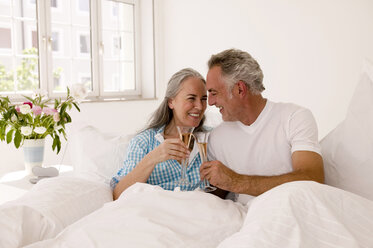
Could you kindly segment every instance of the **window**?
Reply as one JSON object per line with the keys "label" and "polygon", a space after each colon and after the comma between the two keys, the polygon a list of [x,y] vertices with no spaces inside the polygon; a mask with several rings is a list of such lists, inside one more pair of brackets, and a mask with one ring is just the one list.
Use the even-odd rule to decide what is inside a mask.
{"label": "window", "polygon": [[60,32],[58,31],[53,31],[52,34],[52,39],[51,48],[53,52],[59,52],[60,50],[59,44],[60,40]]}
{"label": "window", "polygon": [[81,34],[79,37],[80,39],[79,38],[80,46],[80,53],[83,54],[89,54],[90,52],[90,44],[89,40],[90,42],[89,36],[88,34],[84,35]]}
{"label": "window", "polygon": [[32,40],[32,45],[33,47],[37,47],[38,46],[38,42],[37,31],[35,31],[33,30],[31,34]]}
{"label": "window", "polygon": [[1,28],[0,26],[0,48],[3,49],[11,49],[11,32],[10,28]]}
{"label": "window", "polygon": [[1,1],[0,4],[0,93],[13,94],[16,92],[27,92],[39,87],[39,65],[38,46],[32,42],[32,30],[36,30],[36,26],[38,25],[38,21],[36,18],[36,5],[24,4],[28,1]]}
{"label": "window", "polygon": [[16,99],[21,94],[29,94],[36,88],[46,89],[51,97],[63,96],[67,86],[71,87],[74,83],[83,83],[89,91],[89,98],[93,100],[108,99],[151,98],[155,96],[154,52],[153,33],[153,0],[19,0],[15,1],[0,1],[0,94],[6,94]]}
{"label": "window", "polygon": [[57,8],[58,7],[57,0],[51,0],[50,3],[51,7]]}
{"label": "window", "polygon": [[88,12],[89,12],[89,0],[78,0],[79,11]]}

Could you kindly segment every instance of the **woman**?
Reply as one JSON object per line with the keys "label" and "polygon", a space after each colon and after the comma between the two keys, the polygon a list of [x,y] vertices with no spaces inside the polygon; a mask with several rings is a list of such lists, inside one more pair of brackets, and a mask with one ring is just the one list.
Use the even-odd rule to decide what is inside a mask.
{"label": "woman", "polygon": [[113,189],[114,200],[118,198],[125,189],[137,182],[150,183],[148,184],[158,185],[167,190],[173,190],[178,184],[181,172],[181,166],[178,161],[189,157],[189,165],[187,171],[187,176],[190,183],[188,190],[191,190],[199,185],[200,179],[199,169],[201,164],[201,160],[196,151],[196,145],[191,153],[180,139],[176,126],[191,126],[195,127],[195,132],[201,130],[203,124],[207,98],[205,82],[204,78],[195,70],[188,68],[175,73],[168,82],[165,99],[151,117],[150,122],[147,128],[132,139],[129,145],[124,165],[112,179],[110,184]]}

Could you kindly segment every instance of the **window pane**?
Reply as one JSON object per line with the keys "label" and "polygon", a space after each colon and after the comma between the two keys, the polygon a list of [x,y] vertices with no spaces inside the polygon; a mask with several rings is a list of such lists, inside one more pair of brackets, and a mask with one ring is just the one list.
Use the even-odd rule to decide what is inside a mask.
{"label": "window pane", "polygon": [[37,52],[35,48],[27,51],[26,53],[30,54],[29,56],[17,59],[16,62],[16,87],[17,91],[27,92],[31,92],[39,87],[38,64],[38,57],[35,55],[31,55]]}
{"label": "window pane", "polygon": [[[122,86],[125,90],[134,89],[135,89],[135,76],[134,71],[135,73],[135,67],[133,62],[123,62],[122,64],[121,62],[122,76],[123,74]],[[126,82],[125,84],[123,83]]]}
{"label": "window pane", "polygon": [[51,12],[51,17],[52,23],[65,24],[69,25],[72,24],[76,26],[84,26],[89,27],[90,23],[90,0],[64,0],[62,1],[58,1],[55,8],[52,5]]}
{"label": "window pane", "polygon": [[11,16],[11,1],[7,0],[8,1],[0,1],[0,15]]}
{"label": "window pane", "polygon": [[38,47],[37,38],[37,29],[36,24],[35,22],[27,21],[20,21],[16,20],[14,23],[15,23],[15,33],[16,49],[16,53],[18,56],[24,54],[24,52],[31,49],[31,48],[35,48],[36,53],[35,54],[36,56]]}
{"label": "window pane", "polygon": [[62,32],[56,31],[52,31],[51,37],[52,35],[52,41],[51,48],[53,52],[57,52],[61,51],[62,47],[61,49],[60,44],[62,35],[59,34]]}
{"label": "window pane", "polygon": [[54,58],[53,61],[53,72],[54,92],[65,92],[66,90],[66,86],[70,86],[66,83],[71,81],[72,69],[71,60],[69,59],[58,58]]}
{"label": "window pane", "polygon": [[104,29],[114,29],[120,31],[124,31],[133,32],[134,28],[134,21],[133,23],[134,15],[134,6],[131,4],[117,2],[106,0],[102,0],[102,25]]}
{"label": "window pane", "polygon": [[74,69],[73,78],[74,78],[73,82],[76,83],[80,83],[84,84],[85,88],[88,89],[92,90],[92,82],[90,70],[91,64],[90,66],[90,61],[87,59],[82,59],[74,61],[73,66],[74,64]]}
{"label": "window pane", "polygon": [[36,16],[36,6],[35,1],[25,0],[17,0],[12,2],[14,2],[14,15],[15,17],[28,18],[35,20]]}
{"label": "window pane", "polygon": [[119,61],[106,61],[104,69],[104,79],[105,77],[104,90],[106,92],[110,92],[119,91],[121,90],[119,82],[120,82],[120,72]]}
{"label": "window pane", "polygon": [[0,1],[0,14],[5,8],[7,11],[6,16],[2,16],[0,19],[0,70],[0,92],[4,92],[15,93],[21,91],[21,93],[27,93],[39,87],[39,70],[38,33],[36,17],[36,6],[35,2],[28,0],[16,0],[12,1]]}
{"label": "window pane", "polygon": [[90,39],[90,33],[85,29],[79,28],[77,28],[73,30],[73,38],[74,36],[76,40],[74,53],[76,57],[83,57],[87,58],[90,57],[91,50],[90,45],[91,44]]}
{"label": "window pane", "polygon": [[0,27],[0,49],[11,49],[11,29],[9,28],[4,27]]}
{"label": "window pane", "polygon": [[89,0],[78,0],[78,2],[79,10],[83,12],[87,12],[88,14],[89,10]]}
{"label": "window pane", "polygon": [[135,90],[135,65],[134,42],[135,38],[133,17],[134,19],[134,6],[131,4],[102,0],[102,37],[105,49],[104,50],[103,59],[104,79],[104,91],[114,91]]}
{"label": "window pane", "polygon": [[91,76],[91,44],[90,21],[90,0],[65,0],[63,1],[57,1],[57,7],[52,9],[52,19],[51,23],[52,29],[52,43],[50,48],[52,51],[54,82],[54,92],[66,91],[66,87],[76,83],[83,82],[86,84],[88,89],[92,89]]}
{"label": "window pane", "polygon": [[127,90],[135,89],[134,63],[130,62],[123,62],[115,60],[110,61],[106,61],[105,65],[107,65],[104,69],[104,76],[105,80],[104,89],[105,92],[115,92]]}
{"label": "window pane", "polygon": [[59,1],[55,0],[51,0],[51,7],[56,8],[58,8],[58,3],[57,2]]}
{"label": "window pane", "polygon": [[8,56],[0,56],[0,92],[13,92],[14,90],[14,81],[13,65],[12,57]]}

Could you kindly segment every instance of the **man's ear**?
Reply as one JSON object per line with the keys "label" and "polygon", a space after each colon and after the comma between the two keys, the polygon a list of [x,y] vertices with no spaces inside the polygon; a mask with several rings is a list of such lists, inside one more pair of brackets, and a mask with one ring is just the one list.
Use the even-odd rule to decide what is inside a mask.
{"label": "man's ear", "polygon": [[241,81],[238,81],[236,85],[237,85],[238,89],[238,94],[241,96],[246,96],[248,89],[248,87],[245,82]]}

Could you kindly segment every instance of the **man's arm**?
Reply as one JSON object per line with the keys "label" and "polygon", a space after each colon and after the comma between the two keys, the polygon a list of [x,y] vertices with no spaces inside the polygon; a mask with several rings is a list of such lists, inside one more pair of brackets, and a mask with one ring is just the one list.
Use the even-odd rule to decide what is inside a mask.
{"label": "man's arm", "polygon": [[227,167],[219,161],[215,161],[207,162],[202,165],[200,170],[202,179],[207,178],[212,185],[214,185],[224,190],[236,193],[241,193],[256,196],[261,194],[277,186],[287,182],[303,180],[312,180],[321,183],[325,182],[324,181],[323,161],[321,156],[317,153],[309,151],[297,151],[292,154],[292,160],[293,172],[281,175],[273,176],[266,176],[244,175],[236,173]]}

